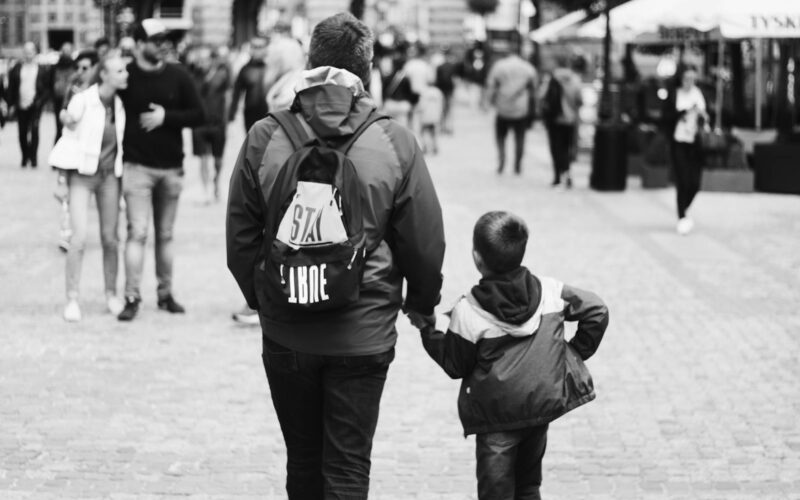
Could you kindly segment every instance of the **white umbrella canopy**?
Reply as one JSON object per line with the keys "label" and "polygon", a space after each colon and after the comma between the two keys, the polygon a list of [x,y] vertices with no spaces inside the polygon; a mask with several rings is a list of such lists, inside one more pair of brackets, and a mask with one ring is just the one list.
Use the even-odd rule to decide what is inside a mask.
{"label": "white umbrella canopy", "polygon": [[[663,0],[633,0],[611,10],[611,26],[615,39],[631,39],[642,34],[656,32],[661,28],[692,28],[702,32],[718,30],[723,38],[800,38],[800,0],[674,0],[667,2]],[[592,37],[602,37],[605,33],[605,18],[601,17],[585,24],[577,30],[579,36]]]}
{"label": "white umbrella canopy", "polygon": [[584,21],[588,15],[585,10],[578,10],[565,15],[555,20],[543,25],[536,30],[530,33],[531,40],[541,43],[558,40],[575,34],[580,23]]}

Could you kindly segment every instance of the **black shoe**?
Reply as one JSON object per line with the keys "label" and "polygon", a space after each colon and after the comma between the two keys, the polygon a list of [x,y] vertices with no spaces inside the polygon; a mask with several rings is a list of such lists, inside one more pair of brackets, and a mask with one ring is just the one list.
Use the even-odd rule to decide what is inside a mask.
{"label": "black shoe", "polygon": [[185,313],[185,308],[174,300],[174,299],[170,294],[164,298],[158,300],[158,309],[165,310],[171,313]]}
{"label": "black shoe", "polygon": [[567,189],[573,188],[572,187],[572,182],[571,177],[567,177],[565,183]]}
{"label": "black shoe", "polygon": [[138,312],[141,300],[137,298],[133,297],[125,297],[125,303],[124,308],[116,318],[120,321],[129,321],[133,320]]}

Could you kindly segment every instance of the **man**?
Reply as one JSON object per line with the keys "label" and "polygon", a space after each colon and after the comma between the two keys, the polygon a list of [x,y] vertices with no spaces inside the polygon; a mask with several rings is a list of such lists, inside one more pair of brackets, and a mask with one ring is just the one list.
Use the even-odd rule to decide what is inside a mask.
{"label": "man", "polygon": [[134,32],[136,47],[135,60],[128,65],[129,80],[127,89],[119,93],[125,107],[127,119],[123,144],[123,193],[126,203],[128,234],[125,252],[126,283],[125,288],[125,307],[117,319],[130,322],[137,314],[141,300],[140,289],[146,240],[152,211],[155,233],[155,249],[158,308],[173,313],[185,313],[184,307],[174,300],[172,293],[173,256],[172,248],[173,230],[183,178],[183,155],[182,128],[201,125],[204,117],[202,104],[190,75],[181,65],[165,63],[166,27],[157,19],[144,19]]}
{"label": "man", "polygon": [[[230,71],[224,60],[220,59],[216,51],[204,46],[198,48],[195,53],[195,59],[192,73],[204,106],[205,114],[205,122],[199,127],[192,130],[193,153],[200,158],[201,179],[206,202],[219,201],[219,178],[222,167],[222,157],[226,141],[226,95],[230,85]],[[210,176],[209,165],[213,161],[214,170],[213,181]]]}
{"label": "man", "polygon": [[60,118],[60,111],[66,106],[65,98],[72,79],[76,71],[76,62],[72,59],[73,45],[69,42],[65,42],[61,47],[58,60],[52,67],[50,73],[50,83],[49,87],[56,124],[56,142],[61,136],[63,128],[63,124]]}
{"label": "man", "polygon": [[515,145],[514,170],[518,176],[521,172],[521,163],[524,150],[526,132],[532,122],[535,105],[536,71],[530,63],[513,53],[506,53],[491,67],[487,80],[487,97],[490,103],[496,108],[495,129],[495,135],[498,152],[498,174],[503,172],[505,164],[505,143],[509,128],[514,131]]}
{"label": "man", "polygon": [[23,47],[23,59],[9,71],[9,86],[7,100],[9,106],[15,108],[18,122],[19,142],[22,154],[21,166],[25,168],[28,164],[34,169],[38,164],[37,160],[39,137],[39,126],[42,109],[48,98],[49,73],[45,66],[40,65],[36,62],[37,48],[33,42],[26,42]]}
{"label": "man", "polygon": [[244,92],[244,101],[243,110],[245,130],[249,130],[255,122],[266,116],[267,112],[265,79],[266,67],[265,59],[267,52],[267,41],[260,37],[255,37],[250,42],[250,59],[240,71],[234,84],[228,119],[233,122],[241,95]]}
{"label": "man", "polygon": [[[576,154],[578,129],[580,118],[579,112],[582,105],[581,89],[582,85],[580,76],[568,66],[565,60],[561,59],[542,90],[542,106],[544,123],[547,130],[554,172],[553,187],[560,186],[562,178],[567,189],[572,188],[572,181],[570,173],[570,165]],[[581,67],[580,58],[576,58],[573,62],[573,67]]]}
{"label": "man", "polygon": [[[259,309],[262,327],[263,360],[272,398],[287,448],[287,490],[289,499],[346,498],[367,499],[372,442],[388,366],[393,358],[397,334],[394,323],[402,306],[414,318],[432,323],[432,312],[439,299],[444,242],[441,210],[425,161],[412,132],[393,121],[384,118],[366,127],[346,156],[354,165],[363,195],[363,225],[366,235],[366,261],[358,299],[349,305],[322,313],[308,312],[292,320],[283,315],[286,311],[271,301],[264,286],[265,244],[265,216],[264,207],[275,195],[276,176],[293,149],[289,137],[272,116],[257,122],[246,137],[232,174],[227,219],[228,265],[250,306]],[[306,132],[322,140],[342,144],[374,113],[375,106],[363,86],[370,79],[373,44],[372,32],[352,15],[344,13],[324,19],[314,29],[310,44],[309,63],[302,82],[298,85],[296,121]],[[403,278],[407,280],[407,295],[403,304]]]}

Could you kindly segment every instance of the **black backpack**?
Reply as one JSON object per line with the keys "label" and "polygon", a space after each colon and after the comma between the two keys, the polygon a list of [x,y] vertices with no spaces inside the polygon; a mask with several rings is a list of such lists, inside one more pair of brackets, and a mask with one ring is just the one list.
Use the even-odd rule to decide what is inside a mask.
{"label": "black backpack", "polygon": [[362,191],[354,165],[346,155],[359,136],[374,122],[387,117],[374,113],[340,146],[329,144],[309,135],[295,114],[289,111],[282,111],[271,114],[288,136],[294,150],[278,171],[272,192],[266,204],[265,249],[265,294],[273,307],[287,311],[329,311],[357,302],[367,252],[362,213]]}
{"label": "black backpack", "polygon": [[555,121],[562,113],[562,106],[563,88],[561,83],[555,76],[551,76],[544,96],[542,100],[542,116],[545,122],[550,122]]}

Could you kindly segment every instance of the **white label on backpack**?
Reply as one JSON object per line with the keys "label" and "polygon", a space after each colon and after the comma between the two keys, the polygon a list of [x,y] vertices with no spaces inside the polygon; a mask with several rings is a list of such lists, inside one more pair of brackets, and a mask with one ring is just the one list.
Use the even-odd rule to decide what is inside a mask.
{"label": "white label on backpack", "polygon": [[329,297],[326,292],[325,288],[327,284],[326,273],[326,264],[321,264],[318,266],[314,265],[306,266],[288,267],[289,297],[287,302],[299,304],[311,304],[323,301],[327,301]]}
{"label": "white label on backpack", "polygon": [[329,184],[300,181],[297,185],[297,190],[286,212],[281,221],[276,235],[276,239],[294,248],[341,243],[348,239],[343,223],[339,204],[336,199],[336,188]]}

